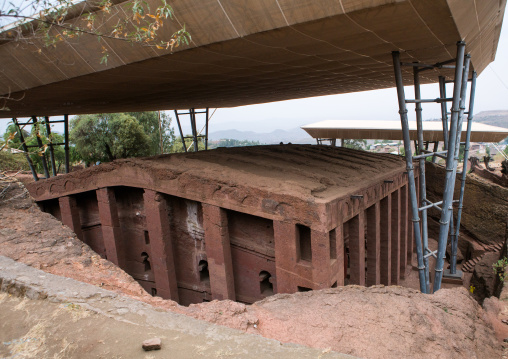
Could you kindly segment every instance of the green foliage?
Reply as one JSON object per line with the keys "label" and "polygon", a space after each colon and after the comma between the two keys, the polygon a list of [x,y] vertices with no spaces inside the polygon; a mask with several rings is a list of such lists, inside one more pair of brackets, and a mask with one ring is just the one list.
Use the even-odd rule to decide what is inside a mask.
{"label": "green foliage", "polygon": [[504,150],[504,152],[503,150],[504,154],[508,155],[508,145],[507,145]]}
{"label": "green foliage", "polygon": [[[3,135],[3,140],[8,143],[8,147],[19,149],[21,142],[19,135],[14,124],[10,124]],[[29,135],[28,131],[22,129],[22,131],[24,138],[27,138]]]}
{"label": "green foliage", "polygon": [[155,111],[149,112],[138,112],[126,113],[129,115],[137,119],[142,126],[144,131],[149,137],[149,156],[161,154],[161,139],[162,141],[162,153],[167,153],[171,152],[175,137],[174,130],[171,126],[171,117],[164,112],[160,112],[160,131],[159,128],[159,112]]}
{"label": "green foliage", "polygon": [[253,146],[262,145],[257,141],[242,140],[230,139],[222,139],[214,143],[209,143],[208,149],[212,149],[220,147],[236,147]]}
{"label": "green foliage", "polygon": [[100,162],[107,162],[122,158],[145,156],[151,156],[161,154],[161,140],[162,142],[162,153],[172,152],[175,140],[174,131],[171,127],[171,118],[163,112],[160,116],[160,128],[159,124],[159,112],[150,112],[87,115],[78,116],[71,121],[70,139],[75,146],[71,148],[71,159],[82,160],[89,164]]}
{"label": "green foliage", "polygon": [[150,139],[144,132],[143,127],[135,117],[122,113],[110,114],[81,115],[74,118],[71,122],[70,140],[76,147],[76,152],[79,158],[89,164],[99,162],[108,162],[120,158],[124,158],[142,156],[146,156],[150,154]]}
{"label": "green foliage", "polygon": [[[185,152],[180,138],[177,138],[173,143],[171,148],[171,152],[174,153],[178,153]],[[186,147],[190,152],[194,151],[194,147],[192,139],[186,137],[185,141]],[[204,141],[202,138],[198,138],[198,147],[199,151],[204,150],[205,150],[205,146]],[[189,135],[184,135],[187,136],[191,136]]]}
{"label": "green foliage", "polygon": [[0,153],[0,169],[3,171],[20,171],[18,170],[28,171],[29,169],[28,164],[25,157],[23,153],[18,153],[14,154],[9,152],[6,150],[2,150]]}
{"label": "green foliage", "polygon": [[506,270],[508,267],[508,259],[507,257],[503,257],[503,258],[498,260],[497,262],[492,265],[494,273],[499,275],[500,279],[503,283],[507,277],[508,279],[508,272],[507,274]]}
{"label": "green foliage", "polygon": [[343,147],[360,150],[364,150],[367,144],[367,141],[365,140],[346,139],[345,141],[344,139]]}

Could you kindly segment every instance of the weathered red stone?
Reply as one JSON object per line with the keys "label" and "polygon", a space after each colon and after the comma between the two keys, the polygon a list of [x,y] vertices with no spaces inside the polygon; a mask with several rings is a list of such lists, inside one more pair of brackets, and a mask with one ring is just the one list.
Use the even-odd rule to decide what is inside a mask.
{"label": "weathered red stone", "polygon": [[130,274],[151,294],[175,300],[184,305],[217,299],[230,299],[250,303],[276,293],[289,293],[352,284],[368,285],[397,283],[413,250],[412,231],[407,229],[407,177],[404,173],[405,163],[400,157],[325,146],[282,145],[227,149],[136,159],[120,160],[31,184],[27,187],[43,209],[60,218],[96,251],[121,267]]}
{"label": "weathered red stone", "polygon": [[391,270],[392,266],[391,261],[391,250],[392,232],[391,234],[392,226],[391,227],[392,219],[392,196],[393,195],[389,194],[380,201],[380,208],[381,222],[380,226],[381,232],[381,249],[380,256],[381,284],[387,285],[391,285]]}
{"label": "weathered red stone", "polygon": [[370,207],[366,210],[367,232],[367,274],[366,285],[368,286],[380,284],[381,276],[380,278],[381,270],[380,263],[381,245],[381,216],[380,212],[381,208],[379,201],[377,203]]}
{"label": "weathered red stone", "polygon": [[392,202],[391,231],[392,237],[391,244],[391,285],[398,285],[400,277],[400,230],[401,224],[400,207],[400,188],[392,193]]}

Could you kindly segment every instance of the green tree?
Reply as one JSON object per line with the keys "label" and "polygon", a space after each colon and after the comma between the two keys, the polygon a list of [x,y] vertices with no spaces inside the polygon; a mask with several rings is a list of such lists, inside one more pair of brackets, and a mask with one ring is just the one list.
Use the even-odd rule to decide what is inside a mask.
{"label": "green tree", "polygon": [[[21,141],[18,133],[14,124],[10,124],[6,129],[5,133],[3,135],[3,140],[7,143],[8,147],[13,148],[20,149],[21,147]],[[30,134],[29,133],[29,132],[24,129],[22,129],[22,131],[24,138],[28,138]]]}
{"label": "green tree", "polygon": [[71,127],[70,138],[72,142],[76,147],[76,151],[80,158],[88,164],[98,162],[108,162],[116,159],[141,156],[146,156],[150,154],[150,139],[144,132],[143,127],[135,117],[122,113],[112,114],[82,115],[75,117],[71,122]]}
{"label": "green tree", "polygon": [[155,111],[146,112],[137,112],[127,113],[127,114],[136,118],[142,126],[144,131],[149,137],[149,155],[156,155],[161,154],[161,140],[162,142],[162,153],[170,153],[175,139],[174,129],[171,126],[172,118],[164,112],[160,112],[160,126],[159,123],[159,112]]}

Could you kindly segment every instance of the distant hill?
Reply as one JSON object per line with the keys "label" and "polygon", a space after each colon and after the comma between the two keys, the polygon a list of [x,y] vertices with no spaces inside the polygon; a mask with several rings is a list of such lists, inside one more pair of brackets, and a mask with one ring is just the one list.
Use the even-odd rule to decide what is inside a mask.
{"label": "distant hill", "polygon": [[209,134],[209,140],[214,141],[224,139],[230,139],[254,141],[259,141],[260,144],[277,144],[281,142],[288,143],[286,142],[291,142],[295,144],[315,144],[316,140],[310,137],[305,131],[300,128],[295,128],[290,130],[283,130],[279,129],[268,133],[260,133],[252,131],[226,130],[213,132]]}
{"label": "distant hill", "polygon": [[508,110],[499,110],[497,111],[483,111],[475,114],[473,121],[483,123],[489,125],[506,128],[508,128]]}

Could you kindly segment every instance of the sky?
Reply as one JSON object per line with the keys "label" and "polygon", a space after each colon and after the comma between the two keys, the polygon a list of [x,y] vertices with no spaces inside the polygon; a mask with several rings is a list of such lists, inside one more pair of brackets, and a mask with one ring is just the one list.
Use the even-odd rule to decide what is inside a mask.
{"label": "sky", "polygon": [[[398,102],[395,88],[388,89],[346,94],[317,97],[230,108],[218,108],[210,122],[210,132],[232,129],[243,131],[270,132],[280,128],[286,130],[319,121],[332,119],[357,121],[362,120],[398,120]],[[496,58],[478,77],[477,84],[474,113],[492,110],[508,110],[508,23],[508,18],[506,13],[497,51]],[[423,115],[424,119],[440,118],[440,106],[436,104],[424,105]],[[438,84],[422,85],[422,98],[435,98],[439,96]],[[4,119],[0,119],[0,133],[3,133],[10,122]],[[405,87],[406,95],[409,99],[414,92],[413,87]],[[408,106],[408,112],[410,119],[414,119],[413,106]],[[190,133],[190,125],[184,122],[183,129],[185,133]],[[57,127],[53,130],[61,132],[61,128]],[[200,129],[202,124],[197,123]],[[452,91],[450,86],[448,93]]]}

